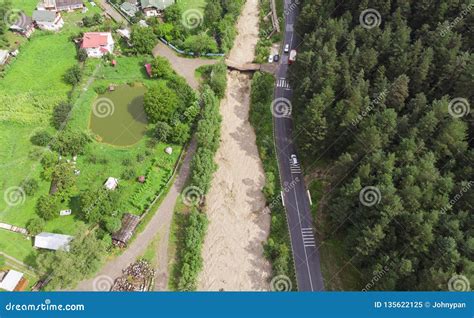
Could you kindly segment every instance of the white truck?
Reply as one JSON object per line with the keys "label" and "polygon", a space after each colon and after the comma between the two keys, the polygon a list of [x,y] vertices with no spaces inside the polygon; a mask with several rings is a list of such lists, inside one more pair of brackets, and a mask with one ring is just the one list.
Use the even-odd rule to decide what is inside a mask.
{"label": "white truck", "polygon": [[291,50],[289,57],[289,64],[291,64],[295,62],[296,61],[297,51],[295,50]]}

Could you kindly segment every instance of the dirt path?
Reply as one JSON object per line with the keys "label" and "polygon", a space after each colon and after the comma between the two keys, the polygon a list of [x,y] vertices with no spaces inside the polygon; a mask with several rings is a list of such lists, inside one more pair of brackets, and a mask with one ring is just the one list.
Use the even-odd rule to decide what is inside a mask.
{"label": "dirt path", "polygon": [[195,75],[196,69],[204,65],[209,65],[216,64],[219,60],[206,59],[200,58],[185,58],[177,55],[177,53],[167,46],[160,41],[155,47],[152,52],[154,57],[159,56],[164,57],[169,60],[173,68],[177,73],[185,78],[190,86],[194,89],[198,89],[199,83]]}
{"label": "dirt path", "polygon": [[[262,191],[265,181],[264,173],[256,145],[256,137],[253,129],[248,120],[250,97],[250,76],[233,71],[228,73],[228,82],[226,96],[221,105],[221,113],[223,117],[221,144],[216,156],[216,161],[219,167],[214,176],[211,189],[206,199],[208,216],[210,222],[203,249],[204,268],[200,275],[198,289],[215,291],[220,289],[238,291],[268,290],[268,279],[271,269],[270,265],[263,256],[263,244],[268,236],[270,225],[270,216],[262,213],[265,205],[265,200]],[[238,24],[239,34],[228,59],[239,63],[248,63],[253,61],[255,48],[258,38],[258,0],[247,0]]]}
{"label": "dirt path", "polygon": [[139,257],[143,255],[146,249],[155,237],[159,236],[157,256],[157,274],[155,287],[161,290],[165,290],[168,282],[168,260],[167,253],[169,234],[174,208],[176,202],[184,186],[186,180],[189,175],[189,171],[190,163],[197,145],[193,139],[185,156],[178,175],[165,198],[144,230],[139,234],[128,248],[121,255],[106,263],[100,272],[92,279],[81,282],[76,289],[78,291],[92,291],[96,290],[105,291],[112,281],[119,277],[122,273],[122,270],[132,263]]}

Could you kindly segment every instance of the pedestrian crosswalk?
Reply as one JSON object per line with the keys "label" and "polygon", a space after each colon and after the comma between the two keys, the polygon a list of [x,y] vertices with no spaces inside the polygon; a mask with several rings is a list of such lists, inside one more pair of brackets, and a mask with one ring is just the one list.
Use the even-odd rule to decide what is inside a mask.
{"label": "pedestrian crosswalk", "polygon": [[315,247],[315,239],[312,228],[303,228],[301,229],[302,233],[304,247]]}
{"label": "pedestrian crosswalk", "polygon": [[277,87],[281,88],[290,89],[290,86],[287,80],[285,79],[287,78],[279,78],[277,82]]}
{"label": "pedestrian crosswalk", "polygon": [[290,160],[290,170],[291,174],[301,174],[302,170],[301,169],[301,167],[299,163],[294,164],[292,160]]}

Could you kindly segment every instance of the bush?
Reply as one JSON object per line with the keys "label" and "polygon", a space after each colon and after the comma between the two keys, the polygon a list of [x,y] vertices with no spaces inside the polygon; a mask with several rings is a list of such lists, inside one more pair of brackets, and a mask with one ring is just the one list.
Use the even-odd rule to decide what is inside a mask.
{"label": "bush", "polygon": [[108,217],[105,222],[105,228],[109,233],[113,233],[118,231],[121,227],[121,220],[115,217]]}
{"label": "bush", "polygon": [[74,65],[74,66],[67,70],[64,76],[64,81],[69,84],[74,86],[78,84],[81,81],[82,77],[82,72],[81,68],[77,65]]}
{"label": "bush", "polygon": [[121,176],[122,179],[129,180],[134,179],[136,176],[136,172],[133,168],[129,168],[124,171],[123,172]]}
{"label": "bush", "polygon": [[205,214],[201,213],[196,209],[193,209],[190,213],[184,236],[184,244],[183,248],[180,252],[180,277],[178,283],[178,289],[181,291],[191,291],[196,289],[197,277],[202,267],[202,261],[201,250],[208,224],[208,221]]}
{"label": "bush", "polygon": [[136,54],[150,54],[157,42],[157,39],[151,28],[146,28],[139,26],[133,26],[131,34],[131,41],[133,45],[133,49]]}
{"label": "bush", "polygon": [[188,37],[184,42],[184,49],[188,51],[194,52],[195,54],[199,55],[207,53],[217,53],[218,49],[215,39],[209,36],[205,33],[201,33],[201,34]]}
{"label": "bush", "polygon": [[36,212],[38,216],[46,220],[51,220],[55,218],[59,215],[60,208],[59,207],[59,202],[60,204],[58,197],[57,197],[53,195],[42,195],[38,200],[36,206]]}
{"label": "bush", "polygon": [[31,143],[37,146],[46,147],[51,141],[53,137],[52,136],[49,132],[43,130],[36,133],[30,139]]}
{"label": "bush", "polygon": [[87,56],[87,51],[84,49],[79,49],[77,52],[77,57],[78,61],[83,62],[87,60],[88,54]]}
{"label": "bush", "polygon": [[26,195],[30,196],[34,195],[37,191],[39,187],[38,182],[36,179],[25,179],[21,184],[20,186],[24,191]]}
{"label": "bush", "polygon": [[227,66],[223,63],[219,63],[211,66],[205,66],[203,69],[203,78],[204,80],[202,84],[209,85],[214,92],[219,98],[223,98],[225,94],[227,83]]}
{"label": "bush", "polygon": [[92,16],[87,16],[82,19],[83,24],[85,27],[89,27],[99,25],[102,23],[102,16],[98,13],[97,13]]}
{"label": "bush", "polygon": [[178,145],[183,144],[189,139],[190,135],[190,128],[187,124],[179,122],[178,122],[172,130],[171,137],[171,142]]}
{"label": "bush", "polygon": [[77,155],[82,154],[84,150],[86,145],[90,142],[89,136],[82,132],[78,131],[65,130],[59,133],[57,139],[52,145],[52,149],[63,155]]}
{"label": "bush", "polygon": [[42,232],[45,226],[45,222],[44,219],[40,218],[34,218],[29,220],[26,226],[27,231],[28,231],[31,236],[34,236]]}
{"label": "bush", "polygon": [[51,122],[54,128],[58,129],[58,130],[62,128],[66,123],[68,119],[73,106],[73,105],[67,102],[61,102],[55,106],[52,117]]}
{"label": "bush", "polygon": [[152,77],[155,78],[160,78],[167,79],[173,76],[174,72],[169,61],[165,58],[158,56],[153,60],[151,64],[152,70]]}
{"label": "bush", "polygon": [[176,109],[176,105],[178,104],[178,98],[175,92],[166,86],[164,83],[161,82],[157,85],[153,86],[145,93],[144,102],[144,108],[147,115],[148,119],[151,123],[156,123],[160,121],[164,122],[168,122]]}
{"label": "bush", "polygon": [[99,85],[94,87],[94,91],[98,94],[102,94],[106,93],[108,89],[108,85],[106,84],[101,84],[103,85]]}
{"label": "bush", "polygon": [[172,129],[171,126],[164,122],[160,122],[162,121],[156,123],[154,133],[155,138],[161,142],[167,143],[169,139],[171,132]]}

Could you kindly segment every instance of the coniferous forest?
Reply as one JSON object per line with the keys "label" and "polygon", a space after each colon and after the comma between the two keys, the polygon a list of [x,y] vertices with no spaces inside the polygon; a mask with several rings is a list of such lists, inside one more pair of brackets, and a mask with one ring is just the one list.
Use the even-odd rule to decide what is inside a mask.
{"label": "coniferous forest", "polygon": [[329,198],[323,210],[329,219],[330,228],[342,233],[345,248],[351,262],[368,279],[383,269],[389,269],[373,289],[394,290],[446,290],[449,279],[455,275],[464,275],[474,284],[474,217],[472,212],[474,204],[474,117],[471,108],[474,98],[474,56],[472,52],[474,41],[474,3],[470,0],[391,0],[359,1],[303,0],[296,30],[301,37],[297,62],[291,66],[292,84],[295,90],[293,105],[296,140],[307,172],[324,168],[330,185],[325,193]]}

